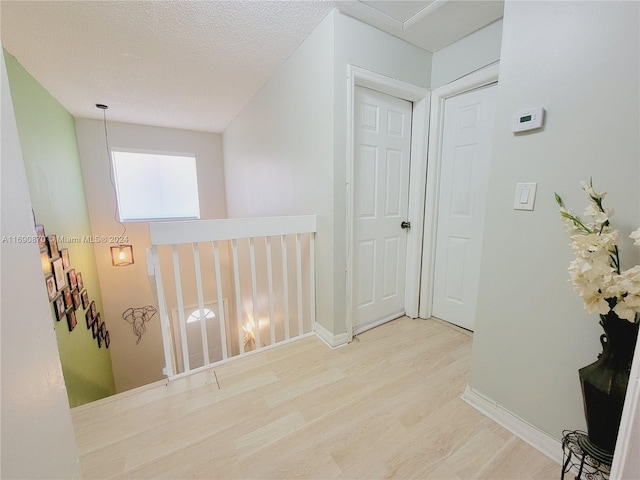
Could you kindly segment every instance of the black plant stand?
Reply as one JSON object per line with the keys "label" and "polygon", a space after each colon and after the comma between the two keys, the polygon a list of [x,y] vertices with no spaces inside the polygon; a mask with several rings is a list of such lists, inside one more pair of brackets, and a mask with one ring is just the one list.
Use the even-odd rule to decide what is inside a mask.
{"label": "black plant stand", "polygon": [[579,480],[583,478],[587,480],[600,480],[609,479],[610,470],[613,458],[613,453],[605,451],[592,444],[589,440],[588,435],[584,432],[578,430],[572,431],[566,429],[563,433],[562,445],[563,451],[563,468],[561,478],[563,480],[566,473],[570,471],[574,467],[578,469],[578,474],[575,478]]}

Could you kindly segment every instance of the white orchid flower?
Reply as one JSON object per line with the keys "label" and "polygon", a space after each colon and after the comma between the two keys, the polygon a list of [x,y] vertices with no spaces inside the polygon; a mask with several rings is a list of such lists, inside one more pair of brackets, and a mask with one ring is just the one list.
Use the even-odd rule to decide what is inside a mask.
{"label": "white orchid flower", "polygon": [[630,307],[626,302],[624,298],[618,300],[613,310],[616,315],[621,318],[633,322],[636,316],[636,310]]}

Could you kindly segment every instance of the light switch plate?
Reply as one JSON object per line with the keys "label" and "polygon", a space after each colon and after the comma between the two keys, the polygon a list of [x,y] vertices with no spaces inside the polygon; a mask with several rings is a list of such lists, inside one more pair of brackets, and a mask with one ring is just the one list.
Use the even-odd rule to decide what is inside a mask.
{"label": "light switch plate", "polygon": [[535,195],[536,196],[537,183],[516,183],[516,189],[513,209],[518,210],[534,210]]}

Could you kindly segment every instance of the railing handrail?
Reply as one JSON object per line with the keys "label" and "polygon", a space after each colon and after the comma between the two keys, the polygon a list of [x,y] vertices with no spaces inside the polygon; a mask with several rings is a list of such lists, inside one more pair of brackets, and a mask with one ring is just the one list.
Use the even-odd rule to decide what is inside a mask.
{"label": "railing handrail", "polygon": [[[311,332],[315,323],[315,234],[317,230],[317,218],[314,214],[300,216],[235,218],[227,219],[154,222],[149,224],[151,246],[147,254],[148,274],[157,294],[162,332],[165,361],[163,373],[171,379],[237,356],[246,355],[245,345],[249,340],[255,345],[251,351],[256,351],[305,336],[304,317],[311,325]],[[194,270],[191,274],[196,285],[186,286],[197,295],[200,318],[205,318],[203,276],[215,274],[216,298],[223,298],[219,242],[228,242],[221,247],[228,248],[229,264],[225,266],[232,277],[233,286],[228,286],[235,297],[235,322],[224,310],[223,305],[219,301],[217,315],[219,323],[222,359],[211,363],[207,322],[200,322],[203,367],[191,368],[184,310],[183,282],[184,278],[181,274],[179,246],[190,244]],[[173,269],[166,265],[166,271],[173,278],[178,316],[179,339],[174,336],[166,302],[160,258],[160,251],[170,247]],[[239,251],[246,253],[247,246],[251,285],[251,311],[253,315],[246,324],[240,278],[247,273],[241,273]],[[279,244],[282,265],[279,297],[274,295],[274,272],[272,254],[274,243]],[[292,276],[297,313],[297,328],[294,338],[288,327],[296,317],[289,318],[289,275]],[[263,304],[268,299],[269,314],[267,335],[269,342],[261,342],[259,302]],[[295,252],[295,282],[292,273],[287,274],[288,266],[287,244],[293,244]],[[237,338],[230,344],[238,347],[237,352],[228,352],[226,326],[235,330]],[[214,256],[203,264],[200,260],[201,249],[208,243],[212,244],[205,249]],[[274,301],[282,303],[282,318],[274,315]],[[259,293],[258,275],[267,282],[266,292]],[[259,272],[256,266],[256,248],[259,244],[262,254]],[[276,337],[276,321],[280,321],[284,331]],[[183,366],[179,366],[176,356],[180,347]],[[303,300],[304,291],[308,287],[308,300]],[[306,250],[303,257],[302,247],[304,243]],[[246,332],[251,335],[247,341]]]}
{"label": "railing handrail", "polygon": [[152,245],[169,245],[200,242],[229,240],[246,238],[278,236],[291,234],[316,233],[317,216],[313,215],[302,215],[300,216],[259,217],[182,221],[160,222],[153,222],[149,224],[150,237]]}

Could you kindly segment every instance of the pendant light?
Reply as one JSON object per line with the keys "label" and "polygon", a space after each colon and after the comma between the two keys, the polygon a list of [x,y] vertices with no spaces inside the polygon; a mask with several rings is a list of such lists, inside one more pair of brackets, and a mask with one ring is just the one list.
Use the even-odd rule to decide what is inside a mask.
{"label": "pendant light", "polygon": [[[96,104],[95,106],[103,111],[103,118],[107,156],[109,165],[110,179],[116,200],[116,204],[114,212],[114,220],[123,227],[121,238],[126,238],[126,226],[118,220],[118,214],[117,195],[113,177],[113,170],[111,164],[111,158],[108,135],[106,116],[107,105],[101,104]],[[120,267],[134,264],[133,247],[129,244],[118,244],[118,245],[110,247],[112,265]]]}

